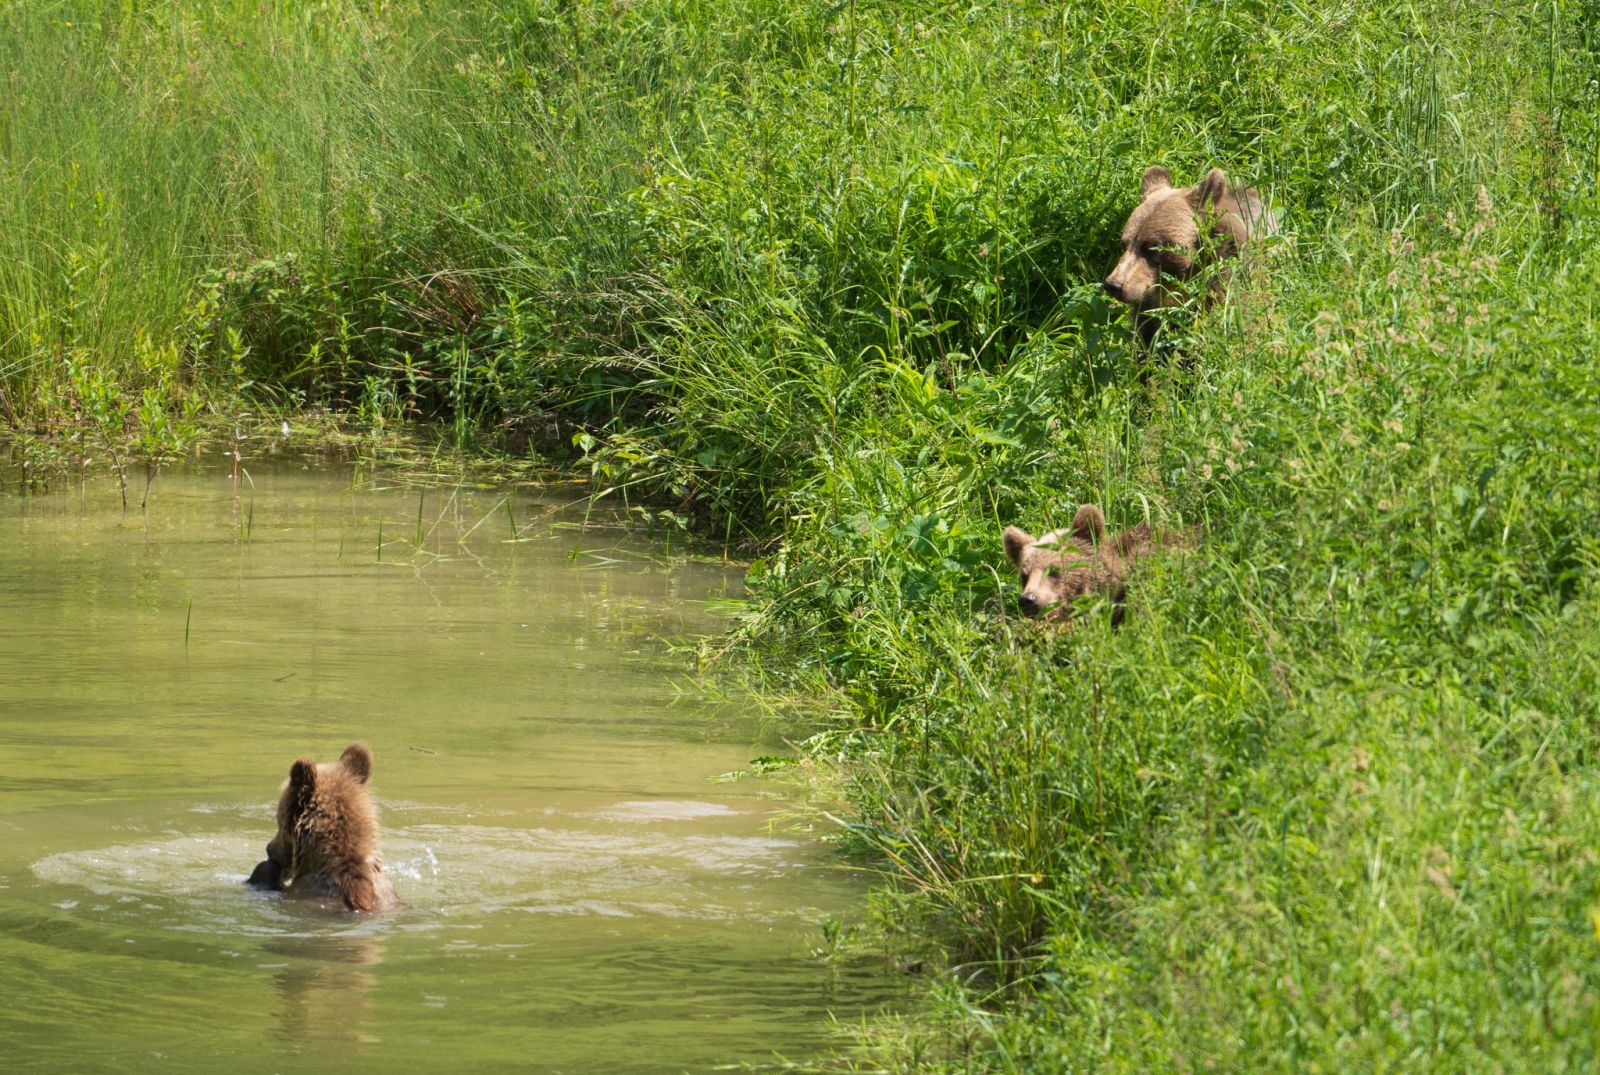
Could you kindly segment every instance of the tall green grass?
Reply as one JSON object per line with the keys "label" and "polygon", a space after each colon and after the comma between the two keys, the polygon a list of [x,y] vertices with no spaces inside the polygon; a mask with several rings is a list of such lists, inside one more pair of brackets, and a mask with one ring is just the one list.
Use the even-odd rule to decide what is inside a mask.
{"label": "tall green grass", "polygon": [[[570,227],[602,196],[618,197],[633,181],[616,170],[638,154],[626,140],[649,125],[617,122],[628,101],[576,103],[583,83],[539,10],[476,12],[473,5],[363,4],[90,4],[63,0],[6,6],[1,38],[12,106],[0,120],[0,178],[8,195],[0,206],[0,402],[13,421],[37,422],[72,408],[82,391],[72,373],[82,356],[132,390],[151,383],[249,403],[327,404],[364,414],[463,415],[490,425],[539,378],[528,365],[535,344],[552,356],[569,348],[549,341],[584,336],[589,272],[604,273],[615,258]],[[582,275],[553,302],[552,277]]]}
{"label": "tall green grass", "polygon": [[[487,5],[56,4],[0,8],[11,109],[0,118],[0,401],[11,421],[66,435],[74,411],[110,431],[172,406],[328,405],[366,423],[425,417],[456,447],[524,447],[581,461],[602,497],[648,497],[724,544],[756,551],[743,651],[769,682],[830,697],[849,715],[810,744],[835,763],[848,797],[846,841],[883,871],[882,927],[934,970],[936,1005],[870,1037],[871,1062],[968,1070],[1586,1070],[1596,1064],[1595,593],[1600,378],[1596,373],[1596,20],[1582,5],[1114,0],[1091,4],[525,0]],[[1254,252],[1222,304],[1167,326],[1168,353],[1151,358],[1098,290],[1145,165],[1161,162],[1186,181],[1216,164],[1262,188],[1285,214],[1287,237]],[[1194,535],[1193,548],[1141,565],[1121,630],[1090,609],[1071,633],[1042,632],[1016,618],[999,530],[1061,526],[1088,500],[1121,526],[1152,518]],[[126,386],[147,392],[144,417],[116,408]]]}

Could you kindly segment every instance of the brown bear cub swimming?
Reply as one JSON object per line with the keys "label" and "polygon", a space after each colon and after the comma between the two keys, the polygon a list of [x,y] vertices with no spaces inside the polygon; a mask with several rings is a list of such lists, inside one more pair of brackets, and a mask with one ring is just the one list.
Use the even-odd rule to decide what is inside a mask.
{"label": "brown bear cub swimming", "polygon": [[1019,607],[1027,616],[1053,622],[1065,622],[1071,615],[1074,600],[1088,594],[1104,595],[1114,601],[1113,626],[1123,622],[1127,573],[1133,563],[1146,555],[1182,544],[1175,535],[1154,535],[1148,523],[1141,523],[1113,537],[1106,537],[1104,516],[1096,505],[1080,505],[1070,528],[1035,537],[1012,525],[1002,534],[1007,557],[1020,573]]}
{"label": "brown bear cub swimming", "polygon": [[[1123,254],[1103,283],[1104,291],[1134,308],[1140,333],[1148,346],[1160,324],[1148,311],[1178,304],[1183,294],[1167,281],[1185,281],[1208,265],[1234,257],[1247,242],[1276,233],[1279,223],[1255,189],[1231,186],[1223,170],[1213,168],[1194,187],[1174,188],[1167,168],[1153,165],[1142,174],[1142,202],[1131,214],[1122,233]],[[1226,284],[1226,272],[1220,269],[1212,276],[1208,301],[1220,295]]]}
{"label": "brown bear cub swimming", "polygon": [[370,913],[387,909],[397,903],[393,888],[381,867],[378,820],[367,785],[374,761],[370,749],[358,742],[347,747],[337,762],[318,765],[305,757],[295,762],[281,791],[277,814],[278,831],[267,846],[267,859],[256,866],[247,883],[253,887],[320,899],[333,908]]}

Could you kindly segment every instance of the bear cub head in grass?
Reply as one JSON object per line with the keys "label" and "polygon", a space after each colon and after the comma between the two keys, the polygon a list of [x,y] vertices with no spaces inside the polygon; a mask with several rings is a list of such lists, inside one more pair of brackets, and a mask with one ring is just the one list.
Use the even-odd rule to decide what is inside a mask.
{"label": "bear cub head in grass", "polygon": [[253,887],[318,899],[331,908],[359,912],[380,912],[396,905],[394,889],[381,866],[377,814],[367,785],[374,761],[370,749],[360,742],[349,745],[336,762],[320,764],[305,758],[295,761],[279,796],[276,833],[267,846],[267,859],[256,866],[247,882]]}
{"label": "bear cub head in grass", "polygon": [[1085,595],[1102,595],[1114,603],[1113,626],[1123,621],[1127,573],[1134,562],[1148,554],[1178,544],[1175,538],[1154,536],[1148,523],[1141,523],[1112,537],[1107,535],[1104,517],[1097,505],[1080,505],[1069,529],[1055,531],[1037,538],[1012,525],[1004,530],[1003,541],[1007,557],[1020,573],[1019,609],[1027,616],[1049,622],[1064,623],[1070,619],[1074,602]]}
{"label": "bear cub head in grass", "polygon": [[[1277,220],[1254,189],[1232,186],[1223,171],[1213,168],[1193,187],[1173,187],[1169,170],[1159,165],[1148,168],[1141,179],[1142,200],[1127,220],[1122,236],[1123,253],[1102,286],[1109,295],[1129,305],[1139,316],[1139,329],[1148,344],[1159,322],[1145,315],[1150,311],[1179,303],[1184,292],[1173,283],[1186,281],[1206,267],[1234,257],[1248,241],[1277,232]],[[1226,284],[1226,273],[1220,269],[1211,276],[1207,302],[1218,296]]]}

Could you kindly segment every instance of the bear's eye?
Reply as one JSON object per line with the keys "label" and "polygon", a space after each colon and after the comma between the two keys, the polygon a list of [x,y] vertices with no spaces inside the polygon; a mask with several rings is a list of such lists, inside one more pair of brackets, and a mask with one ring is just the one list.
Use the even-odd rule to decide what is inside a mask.
{"label": "bear's eye", "polygon": [[1047,578],[1054,579],[1061,577],[1062,572],[1060,567],[1053,566],[1046,569],[1044,573]]}

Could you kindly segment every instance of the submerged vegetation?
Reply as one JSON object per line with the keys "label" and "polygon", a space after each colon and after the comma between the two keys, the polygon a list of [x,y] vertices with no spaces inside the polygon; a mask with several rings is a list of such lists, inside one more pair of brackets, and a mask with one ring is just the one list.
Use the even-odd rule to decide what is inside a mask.
{"label": "submerged vegetation", "polygon": [[[841,699],[850,717],[811,743],[846,774],[850,841],[883,866],[882,921],[937,974],[928,1013],[870,1038],[876,1061],[1008,1070],[1590,1070],[1600,1062],[1599,612],[1594,585],[1600,509],[1600,253],[1600,27],[1586,4],[1113,1],[1086,4],[522,0],[484,5],[37,2],[0,6],[0,416],[31,448],[165,459],[211,416],[325,407],[367,427],[424,419],[454,448],[536,453],[584,467],[599,494],[663,503],[717,542],[757,552],[741,639],[766,676]],[[1215,164],[1269,192],[1287,231],[1234,280],[1228,303],[1166,326],[1167,351],[1152,360],[1098,286],[1148,163],[1189,182]],[[1114,528],[1151,519],[1203,534],[1192,550],[1141,565],[1121,630],[1091,612],[1069,633],[1017,621],[999,531],[1063,527],[1081,501],[1101,504]]]}

